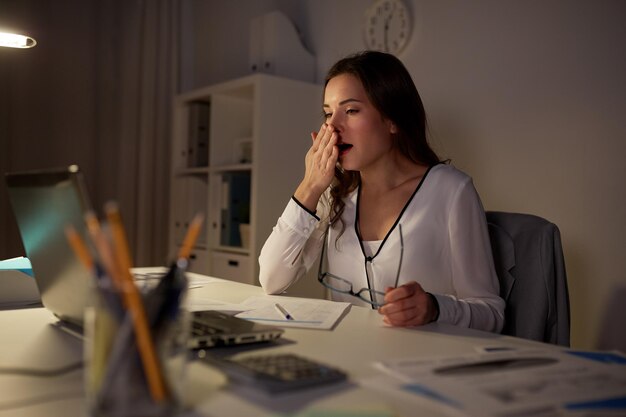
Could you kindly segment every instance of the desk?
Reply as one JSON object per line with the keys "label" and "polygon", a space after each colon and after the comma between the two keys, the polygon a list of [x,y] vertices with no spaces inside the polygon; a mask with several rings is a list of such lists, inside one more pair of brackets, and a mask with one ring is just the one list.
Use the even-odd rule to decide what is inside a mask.
{"label": "desk", "polygon": [[[287,328],[280,342],[263,349],[267,352],[294,352],[341,368],[349,373],[350,382],[277,397],[270,397],[241,388],[229,386],[221,373],[197,361],[190,364],[187,373],[187,402],[196,406],[192,416],[265,416],[294,413],[309,409],[344,410],[354,408],[379,408],[392,411],[394,416],[415,416],[417,408],[430,417],[448,415],[431,404],[407,397],[401,397],[363,386],[361,382],[381,374],[370,365],[377,360],[393,357],[405,357],[445,355],[463,355],[485,346],[540,347],[547,348],[545,344],[437,323],[411,329],[386,327],[377,312],[367,308],[353,306],[333,331]],[[0,345],[0,368],[21,367],[43,369],[58,368],[75,363],[82,358],[82,340],[54,326],[56,319],[44,308],[0,311],[0,328],[2,332],[2,341]],[[0,374],[0,416],[85,416],[82,385],[82,371],[78,370],[62,376],[52,377],[37,377]],[[222,280],[216,280],[200,288],[189,290],[189,300],[210,299],[238,303],[251,296],[264,294],[260,287]],[[16,405],[22,403],[31,405],[7,409],[8,401]]]}

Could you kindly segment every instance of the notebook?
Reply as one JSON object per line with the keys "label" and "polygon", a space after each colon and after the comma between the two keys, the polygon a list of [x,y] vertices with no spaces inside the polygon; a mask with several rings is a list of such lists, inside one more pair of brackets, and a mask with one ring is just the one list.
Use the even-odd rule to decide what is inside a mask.
{"label": "notebook", "polygon": [[[83,314],[90,301],[91,274],[78,259],[67,242],[64,230],[67,225],[72,225],[85,241],[89,241],[83,214],[92,209],[81,170],[76,164],[64,168],[5,174],[10,201],[19,229],[26,254],[30,261],[42,304],[64,324],[75,330],[81,330],[83,326]],[[256,323],[215,311],[193,312],[189,347],[194,348],[206,348],[269,341],[279,338],[285,330],[277,327]]]}

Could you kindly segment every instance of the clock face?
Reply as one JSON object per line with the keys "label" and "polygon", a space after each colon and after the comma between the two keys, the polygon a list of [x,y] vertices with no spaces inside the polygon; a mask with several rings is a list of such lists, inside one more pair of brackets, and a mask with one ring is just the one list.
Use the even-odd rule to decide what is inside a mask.
{"label": "clock face", "polygon": [[396,54],[402,51],[408,42],[411,30],[410,14],[406,6],[402,0],[376,0],[368,9],[365,14],[364,30],[365,45],[370,49]]}

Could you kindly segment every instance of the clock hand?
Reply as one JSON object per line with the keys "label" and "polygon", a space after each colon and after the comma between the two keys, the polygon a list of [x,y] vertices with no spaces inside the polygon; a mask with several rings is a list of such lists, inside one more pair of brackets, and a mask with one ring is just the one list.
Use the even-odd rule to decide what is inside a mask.
{"label": "clock hand", "polygon": [[383,36],[384,48],[385,48],[384,52],[389,52],[388,37],[389,27],[389,23],[391,19],[391,15],[388,15],[385,20],[384,27],[384,38]]}

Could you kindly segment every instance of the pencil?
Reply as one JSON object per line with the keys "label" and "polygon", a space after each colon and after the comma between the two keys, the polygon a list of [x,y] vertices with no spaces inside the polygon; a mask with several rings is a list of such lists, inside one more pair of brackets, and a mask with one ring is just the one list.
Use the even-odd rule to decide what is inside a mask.
{"label": "pencil", "polygon": [[132,269],[132,263],[130,251],[118,206],[115,202],[108,202],[105,206],[105,211],[108,221],[111,226],[111,229],[116,257],[120,268],[124,271]]}
{"label": "pencil", "polygon": [[194,217],[188,229],[188,230],[178,254],[178,259],[188,259],[199,234],[203,221],[203,217],[202,213],[197,213]]}
{"label": "pencil", "polygon": [[112,250],[109,243],[103,234],[98,220],[95,214],[91,210],[85,214],[85,220],[89,234],[99,256],[99,259],[104,269],[113,282],[116,288],[121,291],[123,288],[122,281],[120,277],[120,273],[112,253]]}
{"label": "pencil", "polygon": [[93,260],[85,243],[72,225],[67,225],[65,229],[65,234],[68,241],[70,245],[77,257],[85,267],[87,269],[91,271],[94,267]]}
{"label": "pencil", "polygon": [[137,343],[152,397],[155,401],[160,402],[166,398],[165,384],[150,330],[143,302],[131,275],[130,268],[130,256],[123,226],[117,204],[108,204],[106,210],[114,241],[114,249],[120,268],[120,278],[122,286],[122,294],[132,317]]}

